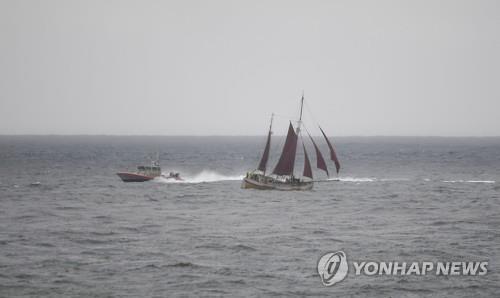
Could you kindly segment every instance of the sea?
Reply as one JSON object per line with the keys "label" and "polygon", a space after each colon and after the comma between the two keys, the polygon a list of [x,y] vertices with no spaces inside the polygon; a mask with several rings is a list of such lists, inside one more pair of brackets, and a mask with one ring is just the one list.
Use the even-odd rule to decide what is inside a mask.
{"label": "sea", "polygon": [[[414,137],[332,137],[341,165],[340,174],[336,175],[333,163],[328,160],[330,175],[318,170],[314,171],[315,186],[311,191],[268,191],[241,189],[241,177],[257,166],[265,143],[265,136],[246,137],[100,136],[0,136],[0,297],[294,297],[317,296],[342,297],[499,297],[500,286],[500,138]],[[391,262],[487,262],[487,273],[482,275],[408,274],[356,274],[353,261]],[[147,165],[158,152],[163,173],[179,172],[184,181],[175,182],[162,178],[142,183],[123,183],[115,172],[132,171],[139,165]],[[349,263],[349,271],[344,280],[332,286],[324,286],[318,272],[318,261],[325,253],[343,251]],[[267,170],[272,171],[280,153],[283,137],[275,137]],[[302,155],[299,149],[296,164],[296,174],[301,175]],[[329,156],[324,140],[317,137],[325,158]],[[307,147],[313,166],[317,162],[309,142]]]}

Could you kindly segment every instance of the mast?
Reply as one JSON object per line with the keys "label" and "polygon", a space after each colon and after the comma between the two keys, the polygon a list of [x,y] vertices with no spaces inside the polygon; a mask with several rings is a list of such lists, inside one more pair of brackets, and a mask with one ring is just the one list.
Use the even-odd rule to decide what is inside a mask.
{"label": "mast", "polygon": [[269,129],[269,133],[270,131],[272,135],[272,127],[274,115],[274,113],[271,114],[271,119]]}
{"label": "mast", "polygon": [[303,107],[304,99],[304,92],[303,92],[301,100],[300,113],[299,120],[297,124],[296,133],[298,136],[300,132],[300,128],[302,121]]}

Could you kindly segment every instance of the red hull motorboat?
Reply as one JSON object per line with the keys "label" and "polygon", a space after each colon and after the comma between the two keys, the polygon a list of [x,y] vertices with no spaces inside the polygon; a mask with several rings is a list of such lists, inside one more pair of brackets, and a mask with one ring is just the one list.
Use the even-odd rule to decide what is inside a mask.
{"label": "red hull motorboat", "polygon": [[178,181],[183,181],[179,174],[175,172],[170,172],[169,175],[162,175],[160,166],[158,161],[153,161],[151,166],[141,166],[137,167],[137,172],[121,172],[115,173],[120,177],[123,182],[143,182],[155,179],[157,177],[162,177],[166,179]]}
{"label": "red hull motorboat", "polygon": [[155,178],[154,176],[150,176],[142,175],[137,173],[123,172],[116,173],[121,179],[124,182],[143,182],[151,180]]}
{"label": "red hull motorboat", "polygon": [[123,182],[143,182],[151,180],[161,175],[161,169],[159,165],[158,161],[152,161],[151,166],[141,166],[137,167],[137,172],[118,172],[117,174]]}

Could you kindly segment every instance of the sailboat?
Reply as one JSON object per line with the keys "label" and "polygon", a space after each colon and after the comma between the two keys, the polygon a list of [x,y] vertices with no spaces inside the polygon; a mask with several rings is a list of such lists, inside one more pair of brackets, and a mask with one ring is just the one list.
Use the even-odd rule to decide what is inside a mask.
{"label": "sailboat", "polygon": [[[304,99],[303,95],[301,101],[299,121],[295,130],[290,120],[286,140],[278,162],[271,174],[266,173],[269,158],[271,143],[273,116],[271,116],[271,120],[265,148],[257,169],[247,173],[242,182],[242,188],[248,189],[249,188],[264,190],[308,190],[312,189],[314,182],[312,168],[301,133],[302,117]],[[295,177],[294,172],[295,161],[299,136],[301,140],[304,154],[304,165],[302,178]],[[329,175],[327,165],[317,145],[309,133],[307,133],[315,149],[317,161],[317,167],[325,171],[328,177]],[[319,127],[322,134],[325,139],[330,151],[330,158],[334,163],[338,174],[340,168],[340,164],[333,146],[323,130]]]}

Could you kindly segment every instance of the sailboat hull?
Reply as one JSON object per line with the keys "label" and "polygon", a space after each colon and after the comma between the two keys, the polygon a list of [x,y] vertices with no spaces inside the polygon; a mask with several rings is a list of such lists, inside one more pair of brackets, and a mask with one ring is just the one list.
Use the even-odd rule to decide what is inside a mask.
{"label": "sailboat hull", "polygon": [[[245,189],[273,190],[284,190],[282,191],[291,190],[309,190],[313,188],[313,183],[311,180],[310,182],[302,181],[292,183],[288,182],[284,182],[277,180],[258,179],[254,179],[247,177],[245,177],[242,182],[242,188]],[[261,177],[268,178],[263,176]]]}

